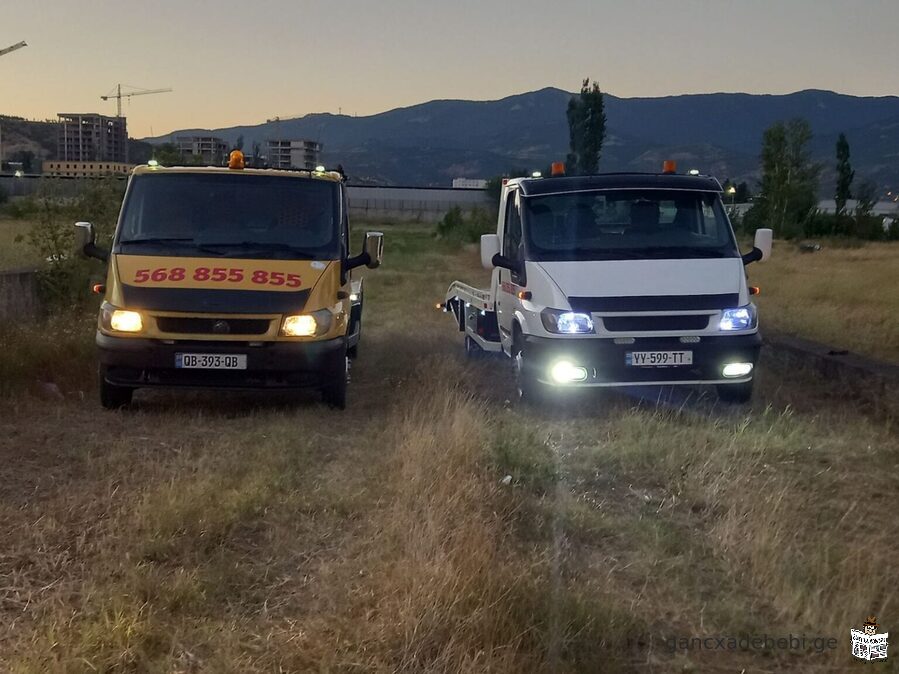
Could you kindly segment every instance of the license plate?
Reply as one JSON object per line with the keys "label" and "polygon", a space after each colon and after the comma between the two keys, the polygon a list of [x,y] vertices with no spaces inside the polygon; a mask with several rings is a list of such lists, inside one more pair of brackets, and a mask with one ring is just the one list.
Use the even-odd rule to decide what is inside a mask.
{"label": "license plate", "polygon": [[243,354],[214,354],[192,353],[175,353],[175,367],[178,369],[206,369],[243,370],[247,369],[247,355]]}
{"label": "license plate", "polygon": [[658,367],[671,366],[692,365],[693,361],[692,355],[692,351],[643,351],[639,352],[630,352],[626,353],[626,366],[649,367]]}

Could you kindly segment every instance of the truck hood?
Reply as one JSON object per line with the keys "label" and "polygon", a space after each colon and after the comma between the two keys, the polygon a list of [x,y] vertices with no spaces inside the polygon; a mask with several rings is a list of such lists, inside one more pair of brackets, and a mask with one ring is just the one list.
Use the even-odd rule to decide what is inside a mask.
{"label": "truck hood", "polygon": [[[580,300],[597,300],[601,298],[678,297],[716,297],[707,301],[709,305],[695,308],[721,308],[738,305],[742,299],[745,273],[741,258],[717,258],[713,259],[658,259],[636,260],[542,262],[534,263],[552,282],[571,304],[584,304]],[[607,310],[616,310],[612,304],[606,303]],[[619,310],[633,310],[622,306]],[[604,303],[599,302],[595,311]]]}
{"label": "truck hood", "polygon": [[332,263],[327,261],[146,256],[117,254],[112,261],[120,282],[118,286],[124,306],[147,310],[240,313],[277,313],[301,311],[312,290]]}

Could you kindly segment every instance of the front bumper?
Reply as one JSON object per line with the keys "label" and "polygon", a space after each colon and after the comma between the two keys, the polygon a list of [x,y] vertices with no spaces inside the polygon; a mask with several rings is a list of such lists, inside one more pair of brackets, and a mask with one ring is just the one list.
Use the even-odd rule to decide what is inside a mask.
{"label": "front bumper", "polygon": [[[590,338],[570,338],[566,339],[524,336],[525,367],[531,368],[531,374],[543,383],[557,385],[549,376],[552,365],[563,359],[587,370],[587,380],[563,385],[567,387],[592,387],[638,385],[739,383],[750,381],[752,376],[725,378],[722,373],[723,366],[730,362],[748,362],[756,365],[762,341],[759,333],[744,335],[703,336],[698,343],[682,343],[678,337],[635,338],[632,344],[616,344],[614,339]],[[634,351],[692,351],[693,364],[653,367],[626,366],[626,353]]]}
{"label": "front bumper", "polygon": [[[343,371],[346,354],[346,342],[344,337],[329,340],[305,342],[243,342],[191,341],[187,340],[167,343],[154,339],[114,337],[97,332],[96,339],[102,371],[107,382],[118,386],[149,387],[157,386],[170,387],[257,389],[289,389],[319,386]],[[243,354],[247,355],[247,370],[221,370],[175,369],[175,353]]]}

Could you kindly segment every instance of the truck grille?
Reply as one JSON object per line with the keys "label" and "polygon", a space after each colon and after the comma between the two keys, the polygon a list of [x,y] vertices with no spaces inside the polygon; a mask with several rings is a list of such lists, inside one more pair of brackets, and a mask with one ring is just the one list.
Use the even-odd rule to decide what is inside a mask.
{"label": "truck grille", "polygon": [[628,316],[606,317],[602,319],[606,330],[613,332],[638,332],[661,331],[694,330],[702,330],[708,326],[710,315],[699,315],[647,316]]}
{"label": "truck grille", "polygon": [[212,318],[177,317],[157,317],[156,319],[159,330],[166,333],[178,334],[262,335],[268,332],[270,324],[270,319],[238,319],[230,318],[226,319]]}

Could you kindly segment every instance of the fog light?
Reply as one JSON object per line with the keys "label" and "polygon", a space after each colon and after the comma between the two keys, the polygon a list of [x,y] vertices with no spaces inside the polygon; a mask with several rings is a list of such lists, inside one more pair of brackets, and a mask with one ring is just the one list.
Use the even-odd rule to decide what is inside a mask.
{"label": "fog light", "polygon": [[584,367],[576,366],[568,361],[559,361],[552,366],[550,371],[551,377],[557,384],[564,384],[583,381],[587,379],[587,371]]}
{"label": "fog light", "polygon": [[730,363],[725,365],[722,372],[724,377],[736,378],[737,377],[743,377],[749,375],[753,369],[753,363],[744,363],[738,362],[736,363]]}

